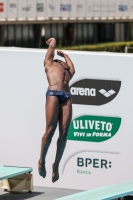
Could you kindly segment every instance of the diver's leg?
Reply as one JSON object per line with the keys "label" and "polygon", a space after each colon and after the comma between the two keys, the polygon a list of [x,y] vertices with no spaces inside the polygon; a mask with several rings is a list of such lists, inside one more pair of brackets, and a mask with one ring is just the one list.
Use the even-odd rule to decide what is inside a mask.
{"label": "diver's leg", "polygon": [[45,132],[42,138],[41,149],[40,158],[38,164],[38,168],[39,174],[43,177],[47,176],[46,175],[45,164],[45,158],[50,144],[56,128],[57,126],[58,119],[59,115],[60,104],[58,98],[55,96],[48,96],[46,102],[46,127]]}
{"label": "diver's leg", "polygon": [[61,104],[60,108],[59,121],[59,137],[57,143],[57,149],[56,154],[55,161],[52,167],[53,167],[52,180],[52,182],[54,182],[58,180],[59,178],[58,168],[66,145],[68,132],[72,116],[72,107],[71,98],[68,98],[65,102]]}

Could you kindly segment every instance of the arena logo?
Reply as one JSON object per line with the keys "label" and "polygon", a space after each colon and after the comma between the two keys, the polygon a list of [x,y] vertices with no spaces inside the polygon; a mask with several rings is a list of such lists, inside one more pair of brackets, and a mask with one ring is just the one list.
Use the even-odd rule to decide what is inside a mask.
{"label": "arena logo", "polygon": [[71,94],[74,95],[87,96],[96,96],[96,89],[92,88],[85,88],[71,87]]}
{"label": "arena logo", "polygon": [[120,127],[121,122],[121,118],[115,117],[96,116],[92,116],[86,115],[85,116],[81,116],[73,120],[70,125],[68,136],[68,140],[82,141],[87,142],[102,142],[111,139],[118,131]]}
{"label": "arena logo", "polygon": [[82,79],[84,80],[80,80],[75,83],[71,85],[70,90],[72,97],[72,103],[75,104],[92,105],[96,105],[98,106],[103,105],[110,102],[111,101],[116,97],[119,92],[121,85],[121,81],[105,80],[87,79]]}

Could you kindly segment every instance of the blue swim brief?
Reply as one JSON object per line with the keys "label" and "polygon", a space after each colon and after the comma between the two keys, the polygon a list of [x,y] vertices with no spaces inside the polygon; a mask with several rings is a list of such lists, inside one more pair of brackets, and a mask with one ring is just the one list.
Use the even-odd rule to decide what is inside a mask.
{"label": "blue swim brief", "polygon": [[46,93],[46,98],[49,96],[54,96],[58,97],[60,103],[63,103],[66,99],[71,98],[71,96],[70,92],[60,91],[52,90],[48,90]]}

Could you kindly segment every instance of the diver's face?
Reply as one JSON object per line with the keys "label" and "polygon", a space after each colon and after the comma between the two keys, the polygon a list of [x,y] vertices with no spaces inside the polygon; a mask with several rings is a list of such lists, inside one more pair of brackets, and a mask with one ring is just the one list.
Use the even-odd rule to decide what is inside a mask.
{"label": "diver's face", "polygon": [[58,60],[58,63],[64,68],[68,68],[68,67],[67,63],[66,63],[62,61]]}

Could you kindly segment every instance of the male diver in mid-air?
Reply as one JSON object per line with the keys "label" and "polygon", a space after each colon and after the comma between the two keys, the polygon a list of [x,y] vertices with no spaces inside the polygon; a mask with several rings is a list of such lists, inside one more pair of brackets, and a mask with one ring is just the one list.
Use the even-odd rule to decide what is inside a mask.
{"label": "male diver in mid-air", "polygon": [[58,123],[59,121],[59,137],[57,143],[57,148],[55,160],[52,166],[52,181],[53,183],[59,179],[59,172],[58,170],[59,166],[66,144],[68,132],[72,116],[72,107],[71,96],[69,86],[69,82],[72,78],[75,72],[74,66],[71,60],[68,55],[61,51],[57,51],[57,55],[64,57],[65,61],[66,62],[64,62],[60,60],[54,60],[54,56],[56,43],[56,39],[55,38],[51,38],[46,41],[46,42],[49,47],[46,54],[44,62],[44,65],[47,78],[49,84],[48,89],[46,93],[46,127],[45,132],[42,138],[41,149],[40,158],[38,162],[38,170],[40,175],[44,178],[46,175],[45,162],[45,158],[50,144]]}

